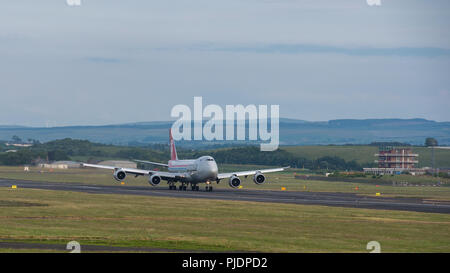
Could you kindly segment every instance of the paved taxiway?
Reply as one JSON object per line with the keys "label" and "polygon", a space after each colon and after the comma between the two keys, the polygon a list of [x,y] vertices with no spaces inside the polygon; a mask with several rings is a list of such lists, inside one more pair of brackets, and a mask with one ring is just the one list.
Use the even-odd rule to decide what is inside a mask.
{"label": "paved taxiway", "polygon": [[165,184],[158,187],[140,186],[110,185],[93,185],[69,183],[42,182],[18,180],[0,179],[0,186],[7,187],[15,185],[19,188],[27,188],[51,190],[73,191],[80,192],[102,194],[124,194],[167,197],[192,198],[263,202],[282,203],[312,205],[318,205],[344,207],[375,209],[400,210],[410,211],[440,213],[450,213],[450,202],[437,202],[415,198],[397,198],[375,197],[362,196],[350,193],[301,192],[291,191],[255,190],[221,189],[216,189],[212,192],[196,191],[188,191],[169,190]]}

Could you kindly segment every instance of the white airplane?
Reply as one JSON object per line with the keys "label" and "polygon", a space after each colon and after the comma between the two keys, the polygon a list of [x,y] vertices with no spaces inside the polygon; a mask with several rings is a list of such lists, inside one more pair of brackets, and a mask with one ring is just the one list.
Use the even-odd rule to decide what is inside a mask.
{"label": "white airplane", "polygon": [[151,164],[159,166],[163,166],[168,168],[168,172],[160,171],[148,170],[129,168],[120,168],[118,167],[83,163],[82,166],[87,167],[106,169],[114,170],[113,177],[118,181],[123,181],[127,174],[149,176],[149,183],[153,186],[158,186],[163,179],[168,182],[170,190],[176,190],[176,183],[180,182],[179,190],[186,190],[188,184],[190,184],[193,191],[199,191],[198,183],[206,183],[206,191],[212,191],[213,188],[211,184],[215,180],[218,184],[221,179],[229,178],[229,185],[233,188],[239,187],[241,183],[239,176],[246,176],[253,175],[253,181],[257,184],[262,184],[267,180],[263,174],[282,171],[290,167],[246,171],[226,173],[218,173],[218,167],[213,157],[209,156],[203,156],[196,159],[184,160],[179,160],[177,154],[174,141],[172,135],[171,130],[169,130],[170,140],[170,146],[171,160],[168,161],[168,164],[139,160],[134,160],[138,162]]}

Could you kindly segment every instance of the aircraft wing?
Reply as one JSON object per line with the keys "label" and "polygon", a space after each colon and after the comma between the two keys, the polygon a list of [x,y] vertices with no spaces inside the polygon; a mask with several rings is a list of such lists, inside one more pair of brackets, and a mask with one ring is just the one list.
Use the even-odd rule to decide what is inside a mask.
{"label": "aircraft wing", "polygon": [[289,165],[288,167],[276,168],[271,169],[255,170],[245,171],[228,173],[224,173],[218,174],[218,179],[222,179],[227,178],[234,176],[244,176],[253,175],[257,173],[267,173],[284,171],[286,169],[290,168]]}
{"label": "aircraft wing", "polygon": [[[160,176],[162,178],[175,178],[176,174],[167,172],[155,171],[150,170],[146,170],[131,168],[123,168],[111,166],[92,164],[88,164],[82,163],[82,166],[85,167],[97,168],[104,169],[108,169],[113,170],[120,169],[126,172],[127,173],[137,175],[152,175],[156,174]],[[178,176],[181,174],[177,174]]]}
{"label": "aircraft wing", "polygon": [[155,162],[140,160],[133,160],[133,161],[141,163],[150,164],[160,166],[168,167],[168,164],[166,164]]}

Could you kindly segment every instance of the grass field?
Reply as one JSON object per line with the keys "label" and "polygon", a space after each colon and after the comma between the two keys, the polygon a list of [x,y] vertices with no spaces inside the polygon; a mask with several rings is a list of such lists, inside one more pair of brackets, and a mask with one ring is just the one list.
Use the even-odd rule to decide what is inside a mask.
{"label": "grass field", "polygon": [[[285,150],[297,156],[306,158],[312,160],[327,156],[337,156],[349,161],[353,160],[365,166],[374,162],[375,158],[374,154],[378,153],[378,147],[374,146],[355,146],[349,145],[337,146],[331,145],[327,146],[284,146],[279,149]],[[435,149],[435,166],[439,168],[450,168],[450,149]],[[411,147],[414,153],[419,153],[419,167],[431,166],[431,149],[426,147]]]}
{"label": "grass field", "polygon": [[[156,248],[198,251],[246,251],[269,252],[366,252],[366,243],[373,240],[380,242],[383,252],[450,252],[450,215],[444,214],[329,207],[321,206],[249,202],[122,195],[109,195],[26,189],[0,188],[0,240],[10,240],[23,242],[54,243],[65,244],[73,239],[84,245],[90,244],[97,245]],[[254,184],[250,178],[243,180],[243,190],[252,188],[280,190],[283,186],[288,190],[342,192],[349,192],[371,195],[381,191],[382,196],[404,196],[443,200],[450,200],[450,187],[397,187],[359,183],[299,180],[293,178],[293,171],[268,176],[269,182],[260,186]],[[40,173],[37,168],[28,173],[17,167],[0,167],[0,178],[24,179],[59,183],[72,182],[95,184],[120,185],[111,177],[111,172],[88,169],[57,170]],[[136,178],[127,177],[125,184],[149,186],[143,177]],[[36,250],[0,249],[0,252],[27,252]],[[228,187],[227,182],[223,181],[215,187]],[[225,166],[233,169],[238,166]],[[249,166],[239,166],[244,169]]]}
{"label": "grass field", "polygon": [[450,252],[450,215],[442,214],[374,210],[281,204],[174,198],[149,197],[120,195],[106,195],[26,189],[16,189],[0,188],[0,219],[0,240],[11,239],[24,242],[57,243],[66,243],[72,240],[80,242],[82,246],[88,244],[119,246],[133,246],[202,251],[314,252],[366,252],[366,243],[373,240],[379,241],[383,252]]}

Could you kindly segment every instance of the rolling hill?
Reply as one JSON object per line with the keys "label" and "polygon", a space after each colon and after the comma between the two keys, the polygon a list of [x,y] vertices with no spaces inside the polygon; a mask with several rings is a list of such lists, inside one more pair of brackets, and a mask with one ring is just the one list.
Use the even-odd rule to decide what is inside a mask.
{"label": "rolling hill", "polygon": [[[422,119],[372,119],[358,120],[352,119],[332,120],[324,122],[313,122],[290,119],[280,119],[280,145],[318,145],[367,144],[373,142],[384,142],[393,141],[417,145],[423,145],[426,137],[433,137],[437,139],[440,145],[450,145],[450,122],[439,122]],[[43,128],[33,127],[0,126],[0,140],[10,140],[15,134],[24,140],[34,139],[44,142],[63,138],[84,139],[100,143],[127,145],[142,145],[154,143],[167,143],[167,131],[172,125],[171,121],[162,121],[99,126],[74,126]],[[180,145],[201,147],[221,144],[227,145],[246,144],[243,142],[221,142],[181,141]]]}

